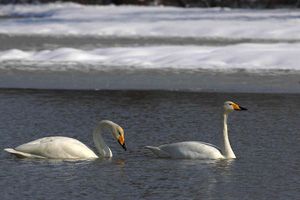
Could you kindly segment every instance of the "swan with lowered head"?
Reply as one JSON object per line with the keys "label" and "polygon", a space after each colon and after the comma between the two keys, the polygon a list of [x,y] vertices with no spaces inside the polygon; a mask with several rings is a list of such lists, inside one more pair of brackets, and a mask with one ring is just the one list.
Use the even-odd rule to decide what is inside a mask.
{"label": "swan with lowered head", "polygon": [[102,120],[95,129],[93,133],[93,137],[94,143],[99,153],[99,157],[89,148],[81,142],[73,138],[66,137],[60,136],[46,137],[35,140],[28,143],[22,144],[14,149],[10,148],[3,149],[6,151],[19,157],[24,158],[34,158],[57,159],[95,159],[101,157],[109,158],[112,157],[112,153],[109,147],[105,143],[101,134],[103,130],[109,131],[122,147],[125,151],[126,149],[125,140],[124,136],[124,132],[122,128],[117,124],[111,121],[107,120]]}
{"label": "swan with lowered head", "polygon": [[227,126],[227,122],[228,114],[234,111],[242,111],[247,109],[242,107],[235,103],[227,100],[224,104],[224,111],[223,118],[224,116],[223,127],[223,141],[224,145],[222,150],[214,145],[207,143],[196,141],[190,141],[174,143],[170,144],[166,144],[156,147],[150,146],[146,146],[146,148],[151,150],[156,156],[165,158],[186,159],[232,159],[236,158],[236,157],[231,147],[228,134]]}

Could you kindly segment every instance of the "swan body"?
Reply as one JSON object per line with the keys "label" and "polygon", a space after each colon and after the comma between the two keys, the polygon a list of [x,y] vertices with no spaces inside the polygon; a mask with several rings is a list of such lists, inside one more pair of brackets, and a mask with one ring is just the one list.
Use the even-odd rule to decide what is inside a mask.
{"label": "swan body", "polygon": [[236,157],[231,147],[229,140],[227,126],[227,119],[229,113],[235,110],[239,111],[248,109],[242,107],[237,104],[227,100],[224,104],[224,118],[223,135],[223,139],[224,145],[223,150],[214,145],[207,143],[195,141],[190,141],[167,144],[165,144],[157,147],[151,146],[144,147],[150,150],[157,156],[163,158],[186,159],[232,159]]}
{"label": "swan body", "polygon": [[105,129],[109,130],[112,134],[118,141],[122,147],[126,150],[125,142],[124,137],[124,132],[122,128],[118,125],[108,120],[102,120],[99,124],[93,133],[93,137],[95,145],[99,153],[99,156],[94,153],[91,149],[81,142],[73,138],[66,137],[60,136],[46,137],[42,138],[23,144],[19,146],[14,149],[10,148],[4,149],[6,151],[19,157],[24,158],[36,158],[59,159],[94,159],[100,157],[112,157],[112,153],[109,147],[105,143],[102,137],[101,130]]}
{"label": "swan body", "polygon": [[145,148],[149,149],[155,154],[159,157],[165,158],[184,159],[217,159],[224,158],[224,156],[223,156],[218,148],[210,144],[196,141],[184,141],[186,142],[181,142],[169,144],[162,145],[157,147],[147,146]]}

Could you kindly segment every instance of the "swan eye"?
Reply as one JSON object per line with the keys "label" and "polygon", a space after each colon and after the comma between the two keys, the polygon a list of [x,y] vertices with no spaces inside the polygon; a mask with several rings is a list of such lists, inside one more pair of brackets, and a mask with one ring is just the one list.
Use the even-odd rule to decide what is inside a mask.
{"label": "swan eye", "polygon": [[117,130],[118,135],[121,136],[122,134],[120,130]]}
{"label": "swan eye", "polygon": [[119,135],[120,136],[124,133],[123,129],[119,127],[118,129],[117,127],[117,132]]}

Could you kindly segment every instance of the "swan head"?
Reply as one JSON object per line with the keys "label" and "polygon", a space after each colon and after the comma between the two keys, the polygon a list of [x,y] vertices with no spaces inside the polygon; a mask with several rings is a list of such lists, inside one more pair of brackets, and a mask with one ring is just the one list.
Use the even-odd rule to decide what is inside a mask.
{"label": "swan head", "polygon": [[227,113],[229,113],[233,111],[243,111],[247,110],[246,108],[242,107],[236,103],[235,103],[231,101],[227,101],[225,102],[224,103],[224,111]]}
{"label": "swan head", "polygon": [[124,132],[123,128],[117,124],[109,120],[102,120],[99,124],[99,125],[96,130],[97,133],[97,129],[99,129],[103,128],[109,130],[113,136],[115,138],[125,151],[127,150],[125,143],[125,139]]}
{"label": "swan head", "polygon": [[127,149],[125,142],[125,139],[124,132],[123,128],[118,125],[113,129],[113,133],[112,131],[114,137],[115,137],[118,142],[126,152]]}

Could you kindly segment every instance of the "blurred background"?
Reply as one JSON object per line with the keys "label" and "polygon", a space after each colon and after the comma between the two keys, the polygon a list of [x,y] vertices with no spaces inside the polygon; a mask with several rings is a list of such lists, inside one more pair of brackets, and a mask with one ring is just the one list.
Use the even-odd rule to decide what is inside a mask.
{"label": "blurred background", "polygon": [[48,0],[0,0],[0,3],[3,4],[41,3],[65,2],[73,2],[83,4],[92,4],[105,5],[109,4],[122,5],[130,4],[137,5],[162,5],[167,6],[190,7],[219,7],[242,8],[296,8],[300,8],[300,0],[62,0],[58,1]]}

